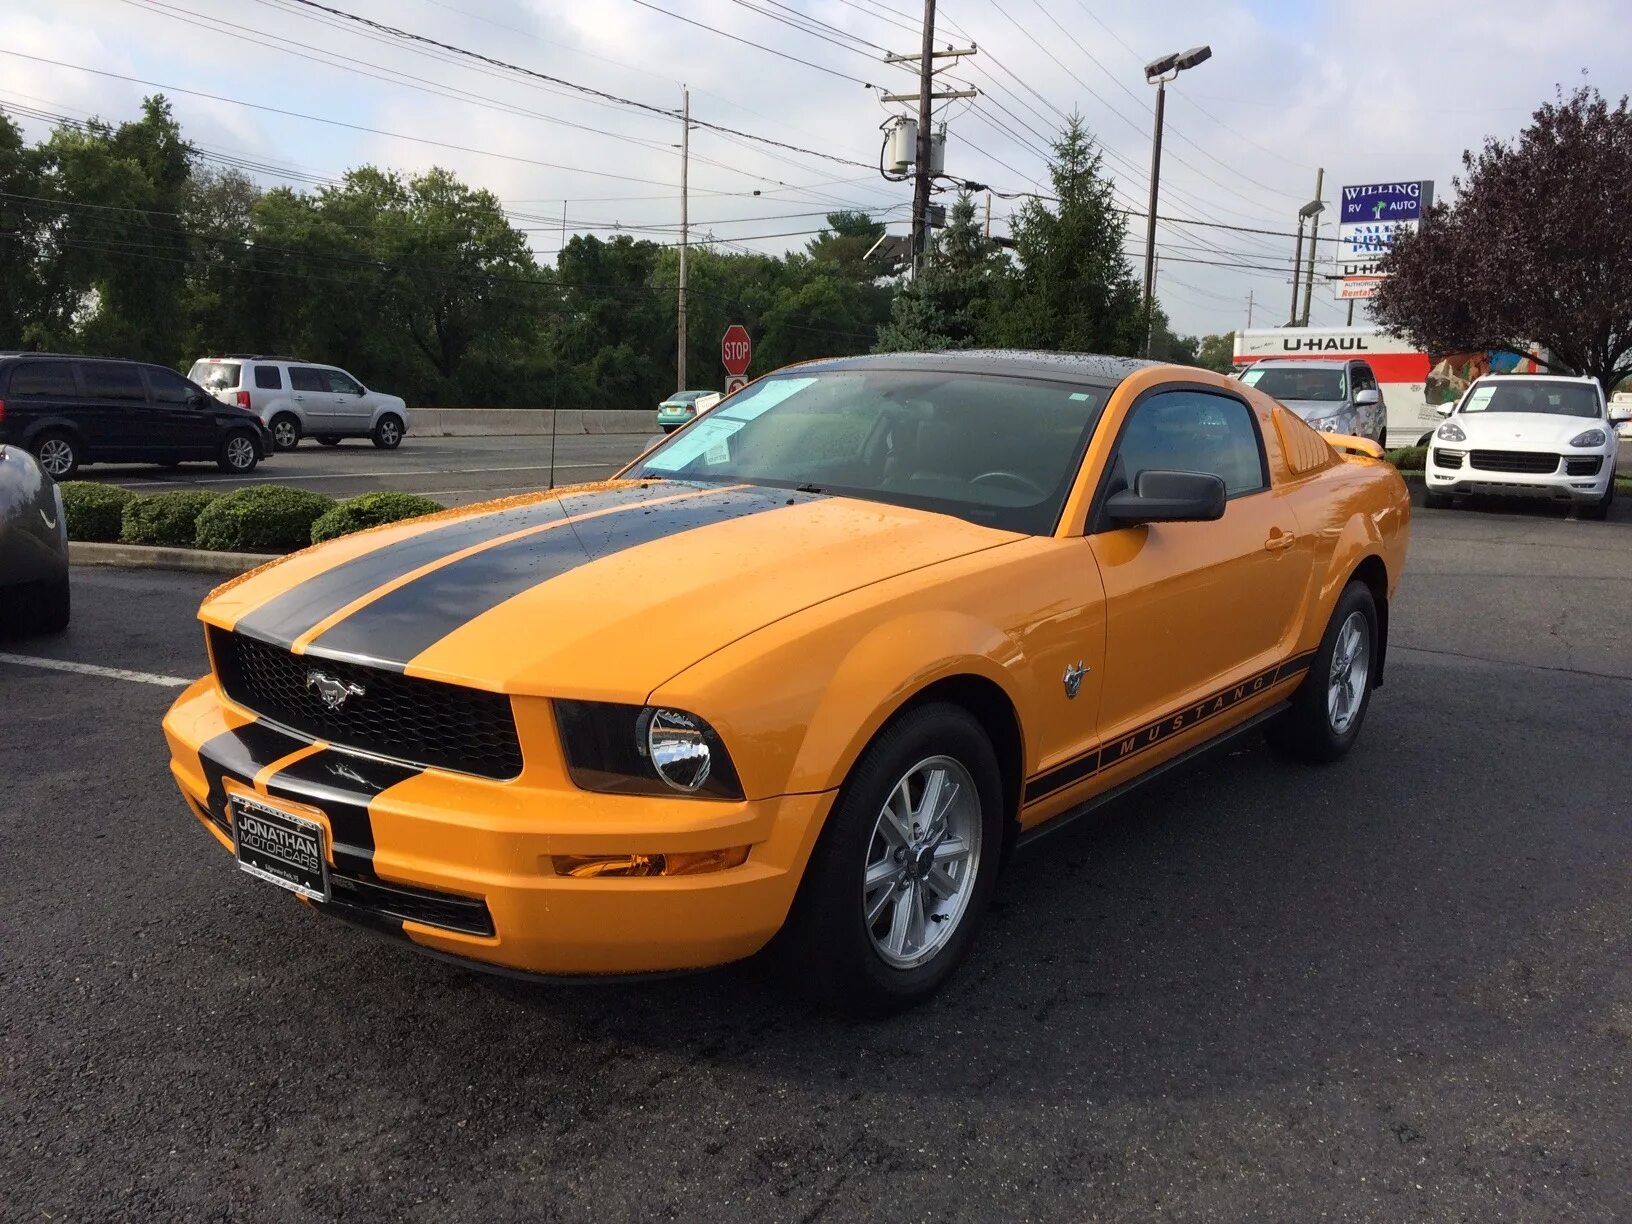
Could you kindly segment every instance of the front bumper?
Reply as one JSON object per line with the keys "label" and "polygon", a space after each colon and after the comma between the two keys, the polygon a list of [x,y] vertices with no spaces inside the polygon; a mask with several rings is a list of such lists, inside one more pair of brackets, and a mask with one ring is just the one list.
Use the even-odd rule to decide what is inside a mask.
{"label": "front bumper", "polygon": [[[1561,501],[1593,502],[1601,499],[1614,476],[1616,454],[1584,453],[1564,456],[1552,472],[1514,472],[1491,470],[1473,466],[1473,452],[1465,447],[1442,447],[1436,442],[1429,450],[1425,473],[1428,492],[1445,495],[1487,495],[1540,498]],[[1588,460],[1601,459],[1595,474],[1571,474],[1569,460]],[[1441,452],[1448,451],[1450,456],[1461,456],[1460,464]]]}
{"label": "front bumper", "polygon": [[[378,761],[295,737],[227,701],[208,676],[185,690],[164,720],[173,775],[195,817],[226,850],[233,846],[225,798],[234,787],[295,808],[324,825],[334,900],[306,904],[399,936],[434,952],[502,970],[571,976],[690,970],[741,959],[760,949],[782,925],[834,792],[733,803],[592,794],[557,778],[547,751],[532,753],[520,779],[502,782]],[[555,858],[562,855],[675,854],[749,846],[742,866],[697,875],[577,878],[555,874]]]}

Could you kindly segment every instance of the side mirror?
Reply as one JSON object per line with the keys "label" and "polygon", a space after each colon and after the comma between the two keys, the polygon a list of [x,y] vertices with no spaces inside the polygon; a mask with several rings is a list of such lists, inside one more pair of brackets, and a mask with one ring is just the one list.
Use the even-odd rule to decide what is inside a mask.
{"label": "side mirror", "polygon": [[1375,405],[1381,402],[1381,395],[1379,390],[1372,388],[1367,388],[1357,391],[1353,400],[1357,406],[1368,406]]}
{"label": "side mirror", "polygon": [[1452,413],[1454,409],[1454,405],[1450,404],[1442,404],[1435,407],[1435,414],[1443,418],[1449,417]]}
{"label": "side mirror", "polygon": [[1105,504],[1106,518],[1119,527],[1158,522],[1216,521],[1223,516],[1227,495],[1224,481],[1216,475],[1195,472],[1148,470],[1140,473],[1134,489],[1121,491],[1111,496]]}

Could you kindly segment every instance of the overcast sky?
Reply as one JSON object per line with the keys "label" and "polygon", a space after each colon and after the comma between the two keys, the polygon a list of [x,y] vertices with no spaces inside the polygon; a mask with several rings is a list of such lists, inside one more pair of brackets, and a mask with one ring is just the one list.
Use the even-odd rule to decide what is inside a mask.
{"label": "overcast sky", "polygon": [[[1046,182],[1041,146],[1074,108],[1102,143],[1121,198],[1142,210],[1148,189],[1152,92],[1141,65],[1160,54],[1207,42],[1214,56],[1169,89],[1161,214],[1288,233],[1324,166],[1327,202],[1347,183],[1434,178],[1445,197],[1464,148],[1517,133],[1536,104],[1585,79],[1616,98],[1632,84],[1632,45],[1622,0],[1566,0],[1546,7],[1510,0],[1237,0],[951,0],[940,7],[938,43],[979,46],[947,73],[983,90],[978,101],[949,103],[948,174],[1016,193]],[[161,85],[190,139],[208,153],[252,163],[262,184],[323,182],[364,161],[407,171],[441,164],[498,195],[547,263],[568,233],[627,228],[669,242],[678,221],[679,122],[380,33],[297,0],[6,0],[0,8],[0,106],[68,116],[126,119]],[[909,0],[323,0],[328,7],[660,109],[677,107],[682,81],[691,86],[693,117],[801,148],[801,153],[702,129],[692,134],[691,215],[697,230],[767,251],[800,246],[830,206],[864,207],[904,233],[911,187],[878,177],[879,123],[905,108],[881,104],[878,93],[914,90],[910,72],[881,63],[882,50],[916,51],[921,7]],[[1216,332],[1244,325],[1250,290],[1258,326],[1286,321],[1292,238],[1163,223],[1159,295],[1181,332]],[[1317,285],[1313,321],[1340,324],[1345,308]],[[1143,256],[1143,220],[1130,221],[1128,253],[1135,265]],[[994,231],[1005,232],[1013,201],[993,200]],[[43,136],[47,123],[18,114],[31,136]],[[808,31],[789,27],[794,12],[822,24]]]}

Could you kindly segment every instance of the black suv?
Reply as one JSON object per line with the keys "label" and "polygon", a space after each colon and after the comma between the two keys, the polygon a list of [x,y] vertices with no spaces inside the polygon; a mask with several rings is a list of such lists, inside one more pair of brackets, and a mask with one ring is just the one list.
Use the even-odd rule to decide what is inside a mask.
{"label": "black suv", "polygon": [[122,360],[29,353],[0,353],[0,441],[30,450],[54,479],[69,479],[80,465],[101,462],[153,463],[172,466],[182,462],[214,460],[223,471],[239,475],[251,472],[272,447],[266,429],[252,412],[217,401],[196,384],[166,366]]}

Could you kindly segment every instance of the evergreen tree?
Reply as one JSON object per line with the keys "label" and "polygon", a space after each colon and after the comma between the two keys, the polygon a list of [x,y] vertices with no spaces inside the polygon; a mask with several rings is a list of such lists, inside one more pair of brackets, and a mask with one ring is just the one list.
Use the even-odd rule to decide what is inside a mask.
{"label": "evergreen tree", "polygon": [[1079,116],[1073,116],[1055,144],[1050,174],[1056,200],[1029,199],[1018,212],[1012,229],[1018,268],[1011,292],[991,312],[991,340],[1014,347],[1130,355],[1143,351],[1145,330],[1140,291],[1123,254],[1127,221],[1116,209],[1110,180],[1103,172],[1102,155]]}
{"label": "evergreen tree", "polygon": [[989,305],[1011,271],[1007,259],[980,231],[971,197],[966,192],[954,203],[946,229],[935,238],[923,273],[902,287],[893,301],[890,322],[881,329],[876,351],[934,351],[975,347],[986,342]]}

